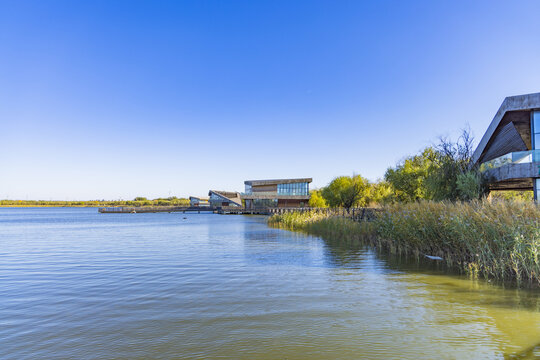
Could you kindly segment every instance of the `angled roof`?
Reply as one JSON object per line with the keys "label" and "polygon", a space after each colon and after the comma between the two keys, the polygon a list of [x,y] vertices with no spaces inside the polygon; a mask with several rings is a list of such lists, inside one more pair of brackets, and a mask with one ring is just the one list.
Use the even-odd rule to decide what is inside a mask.
{"label": "angled roof", "polygon": [[208,194],[210,197],[213,193],[214,194],[222,198],[223,198],[224,201],[228,201],[240,206],[242,206],[242,201],[238,192],[232,192],[222,191],[210,190]]}
{"label": "angled roof", "polygon": [[189,199],[192,200],[190,199],[195,199],[203,201],[208,201],[209,199],[209,197],[194,196],[190,196]]}
{"label": "angled roof", "polygon": [[480,141],[479,144],[474,152],[472,157],[473,163],[477,163],[486,149],[487,146],[501,122],[507,112],[524,110],[528,110],[540,108],[540,93],[533,93],[508,97],[506,97],[489,126],[486,132]]}
{"label": "angled roof", "polygon": [[259,180],[247,180],[243,183],[246,185],[256,186],[267,185],[283,184],[296,183],[303,183],[305,182],[310,183],[312,182],[312,178],[295,178],[293,179],[281,179]]}

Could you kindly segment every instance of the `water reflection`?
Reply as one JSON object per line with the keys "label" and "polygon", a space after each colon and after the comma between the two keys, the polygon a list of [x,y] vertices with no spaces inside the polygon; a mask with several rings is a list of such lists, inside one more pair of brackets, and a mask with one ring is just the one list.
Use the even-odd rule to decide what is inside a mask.
{"label": "water reflection", "polygon": [[434,358],[489,359],[511,356],[534,357],[540,337],[539,293],[498,286],[447,272],[440,264],[381,254],[360,246],[352,247],[302,234],[267,228],[263,218],[257,217],[187,214],[149,214],[99,215],[92,209],[36,209],[18,213],[0,208],[0,295],[1,299],[0,358],[155,358],[344,359],[373,358],[430,359]]}
{"label": "water reflection", "polygon": [[[327,254],[334,265],[342,267],[386,273],[395,282],[405,284],[406,289],[401,289],[397,292],[393,292],[391,296],[407,297],[417,303],[417,307],[434,310],[430,316],[422,316],[424,322],[460,328],[482,325],[476,334],[471,334],[467,337],[457,336],[454,341],[467,341],[472,336],[479,340],[487,335],[489,339],[485,340],[497,345],[500,351],[509,357],[518,356],[522,358],[537,358],[540,339],[540,289],[520,289],[502,284],[492,284],[488,281],[475,279],[450,271],[442,263],[422,258],[417,259],[402,255],[393,255],[368,249],[361,245],[342,244],[338,241],[326,240]],[[381,301],[385,302],[386,294],[380,294]]]}

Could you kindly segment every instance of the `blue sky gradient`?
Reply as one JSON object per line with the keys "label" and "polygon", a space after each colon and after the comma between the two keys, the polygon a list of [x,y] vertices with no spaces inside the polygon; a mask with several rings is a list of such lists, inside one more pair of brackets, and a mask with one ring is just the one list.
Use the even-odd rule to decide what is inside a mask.
{"label": "blue sky gradient", "polygon": [[505,96],[540,91],[540,2],[455,1],[377,2],[345,1],[0,1],[0,199],[129,199],[139,196],[153,197],[204,195],[209,189],[242,190],[244,179],[313,177],[315,187],[325,186],[334,176],[358,173],[374,181],[399,160],[435,142],[438,135],[456,136],[468,123],[479,140]]}

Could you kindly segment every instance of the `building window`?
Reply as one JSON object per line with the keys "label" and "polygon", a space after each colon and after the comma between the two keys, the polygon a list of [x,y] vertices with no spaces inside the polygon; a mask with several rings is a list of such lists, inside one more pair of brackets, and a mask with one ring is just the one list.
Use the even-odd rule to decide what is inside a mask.
{"label": "building window", "polygon": [[305,196],[309,195],[309,184],[306,182],[302,183],[298,183],[278,184],[277,187],[277,191],[278,195],[292,195]]}
{"label": "building window", "polygon": [[533,149],[536,150],[540,150],[540,111],[534,111],[533,114],[532,128],[533,138]]}
{"label": "building window", "polygon": [[258,208],[262,208],[277,207],[278,203],[278,200],[276,199],[255,199],[253,200],[252,201],[252,207]]}

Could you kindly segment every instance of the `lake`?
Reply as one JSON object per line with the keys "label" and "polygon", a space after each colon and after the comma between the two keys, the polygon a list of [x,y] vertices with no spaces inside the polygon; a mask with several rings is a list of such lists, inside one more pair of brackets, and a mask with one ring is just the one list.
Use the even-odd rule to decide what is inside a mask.
{"label": "lake", "polygon": [[100,214],[93,208],[0,208],[0,359],[93,359],[97,358],[258,359],[500,359],[512,354],[530,359],[540,356],[540,292],[496,285],[447,272],[435,261],[418,262],[382,255],[363,247],[353,249],[312,236],[266,227],[265,217],[206,214]]}

